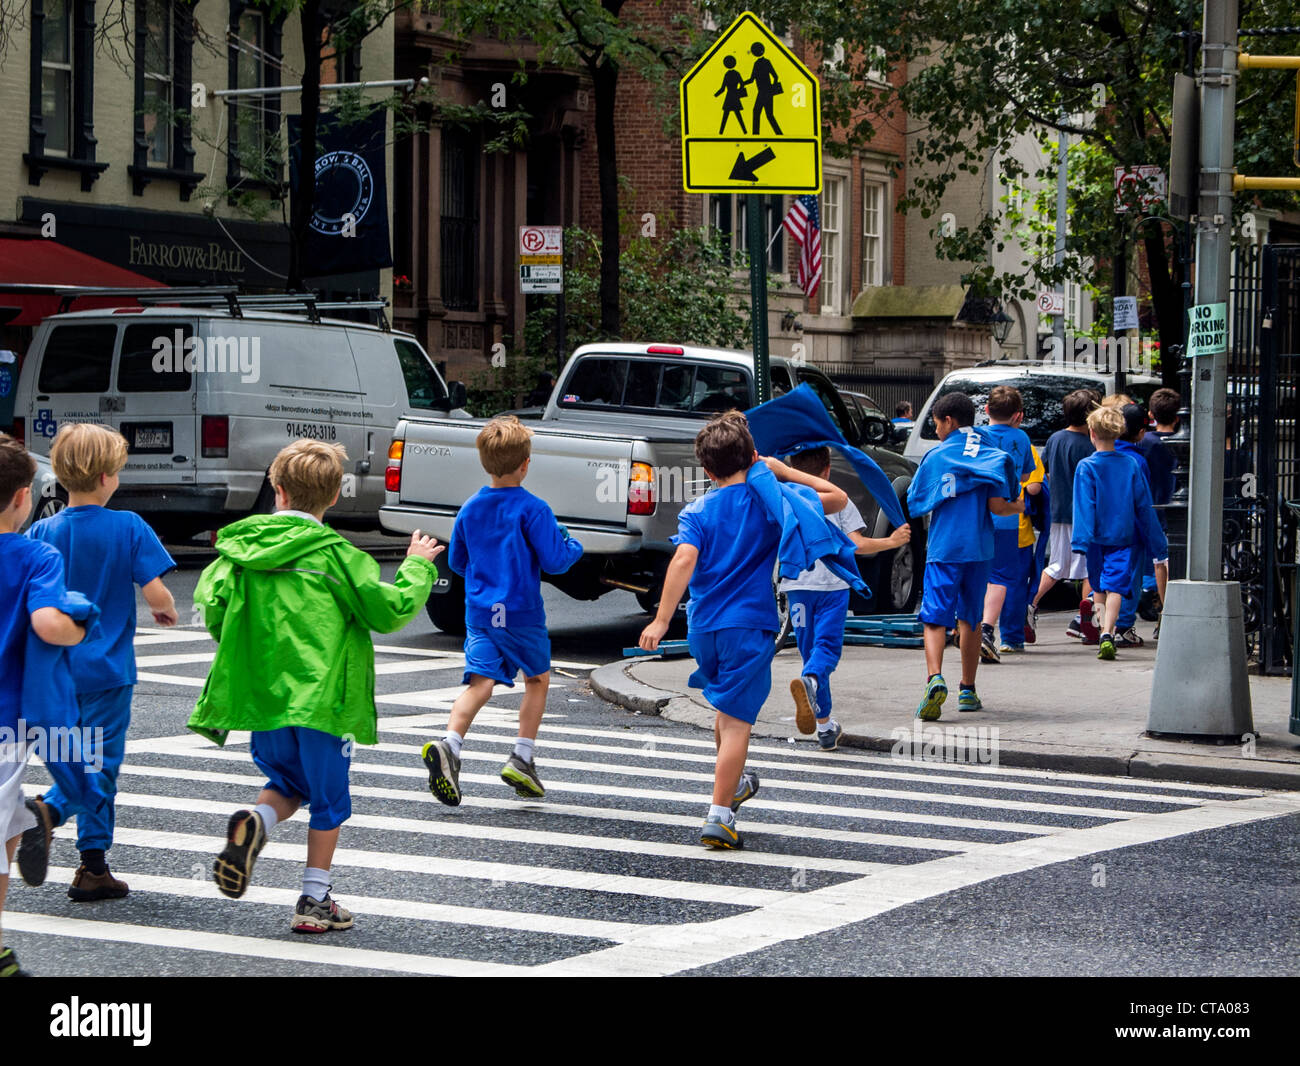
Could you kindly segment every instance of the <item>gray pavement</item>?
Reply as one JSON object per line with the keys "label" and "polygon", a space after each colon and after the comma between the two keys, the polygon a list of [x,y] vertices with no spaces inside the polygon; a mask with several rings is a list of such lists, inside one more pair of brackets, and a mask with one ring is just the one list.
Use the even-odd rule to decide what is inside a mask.
{"label": "gray pavement", "polygon": [[[956,690],[960,674],[957,649],[947,648],[944,672],[952,690],[940,720],[926,729],[943,731],[952,726],[997,730],[996,753],[1002,765],[1286,789],[1300,789],[1300,737],[1288,733],[1290,678],[1250,677],[1256,737],[1232,745],[1145,736],[1156,646],[1121,650],[1115,662],[1099,662],[1094,651],[1064,637],[1069,612],[1042,615],[1038,642],[1022,654],[1005,655],[1001,664],[981,664],[975,681],[986,710],[978,713],[957,713]],[[912,716],[926,676],[923,650],[848,646],[832,679],[835,717],[844,725],[846,745],[890,752],[921,727]],[[700,692],[686,684],[695,664],[691,658],[617,659],[592,675],[593,686],[601,696],[620,705],[703,726],[711,725],[714,712]],[[773,660],[771,693],[758,718],[754,735],[810,742],[796,733],[789,684],[801,670],[799,652],[791,645]]]}

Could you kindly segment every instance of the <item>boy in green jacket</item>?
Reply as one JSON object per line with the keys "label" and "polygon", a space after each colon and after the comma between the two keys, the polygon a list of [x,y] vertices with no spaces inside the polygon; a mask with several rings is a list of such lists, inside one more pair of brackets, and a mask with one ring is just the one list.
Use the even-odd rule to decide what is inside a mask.
{"label": "boy in green jacket", "polygon": [[377,743],[377,712],[374,699],[374,652],[369,631],[392,632],[404,626],[424,605],[438,572],[432,562],[444,547],[416,531],[392,585],[381,582],[379,564],[321,523],[324,512],[338,500],[346,455],[342,446],[300,439],[279,452],[269,471],[277,513],[249,517],[222,529],[215,545],[220,558],[204,570],[194,595],[207,627],[220,646],[188,727],[222,745],[231,730],[251,730],[251,757],[268,779],[253,810],[238,810],[229,820],[227,845],[214,862],[215,881],[221,893],[236,899],[246,891],[255,861],[276,824],[291,817],[305,801],[310,809],[306,870],[291,924],[296,933],[318,933],[352,927],[352,915],[330,898],[329,872],[341,825],[351,814],[348,773],[352,743]]}

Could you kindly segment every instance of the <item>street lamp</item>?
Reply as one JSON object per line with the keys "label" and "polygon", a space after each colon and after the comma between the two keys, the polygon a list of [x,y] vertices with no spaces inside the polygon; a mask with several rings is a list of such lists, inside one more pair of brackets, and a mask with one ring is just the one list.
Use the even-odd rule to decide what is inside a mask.
{"label": "street lamp", "polygon": [[1009,334],[1014,321],[999,304],[996,312],[990,320],[993,336],[999,346],[1004,345]]}

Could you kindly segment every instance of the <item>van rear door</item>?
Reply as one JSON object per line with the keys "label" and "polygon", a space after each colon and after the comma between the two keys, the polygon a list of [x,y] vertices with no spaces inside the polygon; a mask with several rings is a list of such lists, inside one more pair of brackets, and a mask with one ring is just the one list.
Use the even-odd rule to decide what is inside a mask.
{"label": "van rear door", "polygon": [[[113,423],[128,441],[128,459],[123,480],[136,485],[194,484],[197,465],[197,435],[195,405],[195,374],[186,368],[187,345],[195,333],[194,322],[168,318],[124,324],[114,381],[115,391]],[[197,354],[190,365],[202,365]]]}
{"label": "van rear door", "polygon": [[111,391],[113,359],[118,327],[115,323],[92,323],[76,321],[52,323],[43,324],[44,340],[38,338],[32,347],[40,361],[35,370],[35,384],[27,412],[27,446],[34,452],[47,456],[58,426],[66,422],[85,422],[113,425],[112,412],[119,399]]}

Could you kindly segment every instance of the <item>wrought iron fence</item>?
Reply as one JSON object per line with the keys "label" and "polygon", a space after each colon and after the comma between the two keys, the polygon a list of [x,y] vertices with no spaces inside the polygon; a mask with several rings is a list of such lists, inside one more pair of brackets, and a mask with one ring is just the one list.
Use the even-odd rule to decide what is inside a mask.
{"label": "wrought iron fence", "polygon": [[914,414],[918,414],[935,385],[933,372],[904,369],[881,368],[859,363],[827,361],[815,364],[842,390],[863,393],[871,397],[880,409],[890,418],[894,418],[896,405],[902,401],[911,402]]}

